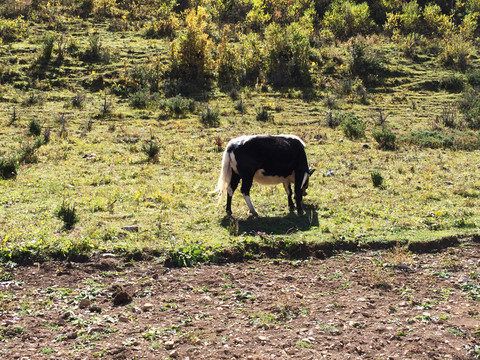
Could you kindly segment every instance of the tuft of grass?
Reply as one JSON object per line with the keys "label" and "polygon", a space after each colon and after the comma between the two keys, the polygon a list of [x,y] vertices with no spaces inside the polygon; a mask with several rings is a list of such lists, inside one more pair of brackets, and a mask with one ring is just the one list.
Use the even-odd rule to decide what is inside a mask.
{"label": "tuft of grass", "polygon": [[75,205],[68,204],[64,200],[61,205],[59,207],[55,212],[55,216],[61,220],[62,220],[63,224],[63,229],[67,231],[72,230],[75,225],[79,221],[79,217],[76,211]]}

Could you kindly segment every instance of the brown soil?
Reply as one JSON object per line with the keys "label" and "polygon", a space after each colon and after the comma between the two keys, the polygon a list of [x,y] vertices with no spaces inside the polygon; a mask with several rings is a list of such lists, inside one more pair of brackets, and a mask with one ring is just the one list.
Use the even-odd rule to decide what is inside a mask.
{"label": "brown soil", "polygon": [[307,261],[265,260],[223,265],[203,265],[192,268],[170,269],[159,263],[151,262],[126,263],[108,254],[88,263],[46,263],[28,267],[2,268],[0,287],[0,358],[11,359],[164,359],[168,358],[191,359],[472,359],[480,357],[480,263],[479,244],[471,243],[433,254],[412,255],[403,250],[357,253],[345,253],[323,260],[316,259]]}

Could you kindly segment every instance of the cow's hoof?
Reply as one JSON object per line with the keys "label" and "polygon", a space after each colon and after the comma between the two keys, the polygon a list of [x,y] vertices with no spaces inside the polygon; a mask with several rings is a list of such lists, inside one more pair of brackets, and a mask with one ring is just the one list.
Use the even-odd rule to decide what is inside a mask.
{"label": "cow's hoof", "polygon": [[257,212],[255,211],[256,212],[251,212],[251,216],[255,218],[258,218],[259,216]]}
{"label": "cow's hoof", "polygon": [[300,216],[304,215],[304,213],[303,209],[298,209],[297,211],[299,216]]}

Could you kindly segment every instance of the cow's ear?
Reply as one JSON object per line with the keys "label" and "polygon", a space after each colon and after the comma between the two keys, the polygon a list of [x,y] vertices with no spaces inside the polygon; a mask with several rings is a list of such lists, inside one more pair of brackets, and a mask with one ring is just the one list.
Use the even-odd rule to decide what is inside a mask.
{"label": "cow's ear", "polygon": [[314,173],[316,169],[309,168],[308,175],[309,173],[309,177],[310,176]]}

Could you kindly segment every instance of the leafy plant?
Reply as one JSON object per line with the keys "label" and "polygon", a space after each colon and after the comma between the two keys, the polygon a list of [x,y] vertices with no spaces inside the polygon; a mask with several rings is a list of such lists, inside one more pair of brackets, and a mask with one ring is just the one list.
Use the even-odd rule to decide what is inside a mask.
{"label": "leafy plant", "polygon": [[38,136],[41,134],[42,128],[40,123],[36,118],[32,118],[29,123],[29,134],[31,135]]}
{"label": "leafy plant", "polygon": [[273,121],[273,114],[270,113],[265,106],[261,106],[255,111],[257,111],[256,120],[263,122],[268,122]]}
{"label": "leafy plant", "polygon": [[384,179],[382,175],[379,171],[375,171],[371,172],[371,177],[373,185],[375,188],[379,188],[381,189],[385,188],[384,181]]}
{"label": "leafy plant", "polygon": [[59,208],[54,212],[55,216],[61,220],[62,220],[63,224],[63,229],[68,231],[73,229],[73,228],[78,221],[79,221],[79,217],[76,211],[75,205],[73,205],[69,204],[64,201],[63,201]]}
{"label": "leafy plant", "polygon": [[340,123],[343,131],[346,137],[351,140],[363,138],[365,137],[366,124],[363,121],[353,114],[342,114]]}
{"label": "leafy plant", "polygon": [[220,124],[219,114],[219,110],[218,107],[214,108],[211,107],[207,105],[204,111],[203,110],[200,116],[200,121],[204,126],[209,127],[218,127]]}
{"label": "leafy plant", "polygon": [[158,141],[152,135],[150,139],[150,140],[144,142],[142,146],[142,152],[146,154],[148,159],[148,161],[156,161],[158,157],[158,155],[160,151],[160,145]]}

